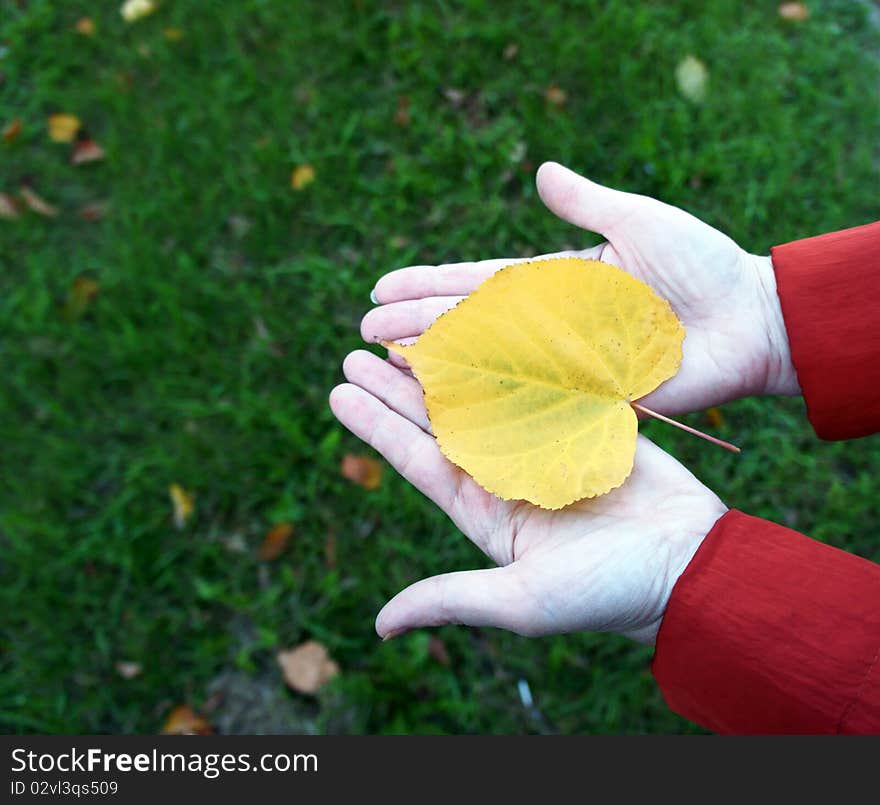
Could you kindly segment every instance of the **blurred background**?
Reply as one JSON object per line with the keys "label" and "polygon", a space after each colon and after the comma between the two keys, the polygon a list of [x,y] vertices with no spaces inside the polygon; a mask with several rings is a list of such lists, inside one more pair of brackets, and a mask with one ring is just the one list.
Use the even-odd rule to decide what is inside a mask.
{"label": "blurred background", "polygon": [[[594,179],[681,205],[759,254],[772,244],[878,219],[880,13],[874,1],[773,2],[309,2],[298,0],[79,2],[0,0],[0,728],[7,732],[660,733],[698,730],[668,711],[650,675],[651,650],[611,636],[586,634],[531,640],[497,631],[448,627],[381,643],[372,619],[388,597],[423,575],[486,564],[447,519],[333,420],[326,401],[346,352],[359,346],[358,325],[377,277],[401,265],[532,254],[591,245],[597,238],[554,219],[535,196],[534,169],[547,158],[560,161]],[[642,427],[729,503],[877,561],[880,557],[878,439],[828,445],[813,437],[800,400],[762,399],[695,414],[687,421],[745,447],[737,459],[655,422]]]}

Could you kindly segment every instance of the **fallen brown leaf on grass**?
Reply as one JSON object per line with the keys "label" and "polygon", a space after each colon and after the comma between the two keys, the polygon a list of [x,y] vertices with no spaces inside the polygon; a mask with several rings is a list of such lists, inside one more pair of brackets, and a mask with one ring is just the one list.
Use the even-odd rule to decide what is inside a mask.
{"label": "fallen brown leaf on grass", "polygon": [[810,18],[810,13],[809,9],[804,3],[798,2],[787,2],[781,4],[778,8],[778,13],[781,18],[790,21],[804,21]]}
{"label": "fallen brown leaf on grass", "polygon": [[100,292],[100,287],[97,282],[90,278],[85,276],[79,276],[73,282],[69,291],[67,300],[65,304],[65,314],[68,319],[76,319],[80,317]]}
{"label": "fallen brown leaf on grass", "polygon": [[258,559],[265,561],[270,561],[278,558],[284,551],[293,533],[293,525],[287,522],[283,522],[276,525],[268,531],[258,552]]}
{"label": "fallen brown leaf on grass", "polygon": [[74,30],[81,35],[90,37],[94,35],[96,30],[96,26],[92,19],[86,17],[82,17],[74,24]]}
{"label": "fallen brown leaf on grass", "polygon": [[566,91],[556,85],[550,85],[545,91],[545,98],[548,103],[553,106],[558,107],[564,106],[567,102],[568,96]]}
{"label": "fallen brown leaf on grass", "polygon": [[5,143],[11,143],[18,137],[22,129],[22,122],[20,118],[15,118],[7,124],[4,127],[2,131],[2,138]]}
{"label": "fallen brown leaf on grass", "polygon": [[71,156],[71,164],[76,165],[103,160],[106,155],[102,147],[92,139],[85,139],[75,142]]}
{"label": "fallen brown leaf on grass", "polygon": [[80,218],[86,221],[93,222],[98,221],[104,218],[109,208],[109,203],[106,201],[93,201],[85,204],[79,208],[78,213]]}
{"label": "fallen brown leaf on grass", "polygon": [[47,126],[50,139],[56,142],[72,142],[81,126],[81,121],[73,114],[59,114],[50,115],[47,120]]}
{"label": "fallen brown leaf on grass", "polygon": [[194,513],[195,507],[194,496],[178,484],[174,483],[169,486],[169,495],[172,503],[173,511],[173,519],[175,526],[179,529],[183,529],[188,521]]}
{"label": "fallen brown leaf on grass", "polygon": [[380,486],[382,475],[382,466],[379,461],[371,457],[346,454],[341,461],[340,471],[342,476],[368,490],[374,490]]}
{"label": "fallen brown leaf on grass", "polygon": [[188,705],[177,705],[169,714],[162,729],[160,734],[173,735],[208,735],[213,734],[213,729],[207,720]]}
{"label": "fallen brown leaf on grass", "polygon": [[123,678],[129,680],[139,676],[142,670],[140,663],[129,661],[120,661],[115,664],[115,668],[118,674]]}
{"label": "fallen brown leaf on grass", "polygon": [[19,194],[29,209],[36,213],[45,217],[53,217],[57,216],[58,212],[57,208],[47,202],[27,185],[22,185],[19,190]]}
{"label": "fallen brown leaf on grass", "polygon": [[296,191],[301,191],[315,180],[315,169],[309,164],[298,165],[292,172],[290,181],[292,189]]}
{"label": "fallen brown leaf on grass", "polygon": [[12,220],[19,217],[18,206],[13,197],[5,193],[0,193],[0,219]]}
{"label": "fallen brown leaf on grass", "polygon": [[286,683],[293,689],[301,693],[314,694],[330,680],[340,673],[339,665],[330,658],[328,651],[323,645],[314,640],[310,640],[293,649],[279,652],[277,656],[277,660],[282,670]]}
{"label": "fallen brown leaf on grass", "polygon": [[157,4],[152,0],[127,0],[120,8],[120,13],[124,20],[129,23],[135,22],[153,13],[157,9]]}

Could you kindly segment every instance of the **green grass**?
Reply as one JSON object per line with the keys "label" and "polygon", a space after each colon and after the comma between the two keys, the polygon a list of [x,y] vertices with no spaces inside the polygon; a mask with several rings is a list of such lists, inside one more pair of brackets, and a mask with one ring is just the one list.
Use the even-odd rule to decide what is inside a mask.
{"label": "green grass", "polygon": [[[381,489],[367,493],[339,476],[341,454],[363,448],[332,419],[326,403],[378,275],[399,265],[533,253],[594,242],[544,211],[533,188],[533,169],[546,158],[563,161],[593,178],[681,205],[759,253],[776,243],[876,218],[879,36],[865,17],[871,3],[815,1],[806,24],[783,23],[770,2],[344,3],[167,0],[151,18],[125,26],[115,4],[0,0],[0,125],[21,117],[24,133],[12,144],[0,144],[0,191],[13,193],[24,180],[60,209],[59,217],[0,221],[0,729],[29,732],[156,732],[173,704],[204,705],[223,674],[263,690],[286,728],[358,732],[671,732],[697,729],[668,711],[648,671],[652,652],[612,636],[580,635],[532,640],[490,630],[441,629],[452,663],[445,668],[430,657],[426,632],[382,645],[373,632],[373,616],[388,597],[420,576],[485,562],[444,517],[388,469]],[[652,422],[644,428],[733,506],[776,520],[875,560],[880,558],[876,501],[880,461],[877,439],[830,445],[813,438],[800,401],[767,399],[727,405],[719,435],[748,447],[738,460]],[[284,689],[274,652],[311,637],[328,645],[344,672],[316,701]],[[56,110],[77,114],[109,156],[103,163],[72,167],[66,147],[47,140],[44,118]],[[676,94],[674,67],[689,52],[703,58],[712,74],[708,100],[698,109]],[[296,523],[290,550],[274,564],[259,564],[254,554],[267,528],[280,520]],[[167,491],[171,482],[196,491],[198,516],[185,530],[173,528]],[[64,316],[63,301],[79,275],[98,281],[101,293],[78,320]],[[290,169],[306,161],[316,168],[316,182],[298,194],[289,188]],[[517,699],[517,679],[527,678],[544,719],[529,717]],[[75,211],[94,198],[110,201],[106,219],[86,224]],[[141,662],[143,674],[127,682],[113,668],[120,659]],[[280,729],[254,712],[228,729]],[[543,92],[552,83],[569,93],[564,108],[548,107]],[[92,40],[70,30],[86,14],[98,24]],[[408,127],[392,122],[402,96],[411,102]],[[335,569],[324,560],[328,534],[338,542]],[[443,95],[448,87],[466,94],[458,107]],[[244,235],[229,223],[233,215],[251,224]],[[162,34],[171,26],[184,30],[179,42]],[[520,45],[515,59],[502,56],[509,42]]]}

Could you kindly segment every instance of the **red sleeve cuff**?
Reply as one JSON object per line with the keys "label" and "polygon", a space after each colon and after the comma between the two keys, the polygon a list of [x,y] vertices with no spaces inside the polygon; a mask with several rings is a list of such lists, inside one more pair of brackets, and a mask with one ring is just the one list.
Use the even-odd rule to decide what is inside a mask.
{"label": "red sleeve cuff", "polygon": [[719,519],[676,584],[659,631],[652,670],[666,700],[672,710],[718,733],[791,733],[880,732],[880,566],[813,540],[789,529],[733,510]]}
{"label": "red sleeve cuff", "polygon": [[845,439],[867,435],[880,430],[880,329],[876,321],[880,309],[880,222],[772,247],[771,252],[779,296],[793,362],[807,407],[809,418],[817,434],[824,439]]}

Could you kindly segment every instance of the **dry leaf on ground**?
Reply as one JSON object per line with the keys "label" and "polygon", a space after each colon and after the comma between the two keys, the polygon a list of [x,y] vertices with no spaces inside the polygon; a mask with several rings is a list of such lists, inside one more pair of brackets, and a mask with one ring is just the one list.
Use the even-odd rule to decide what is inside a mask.
{"label": "dry leaf on ground", "polygon": [[47,126],[50,139],[56,142],[72,142],[81,126],[80,119],[71,114],[66,114],[60,113],[51,115],[47,120]]}
{"label": "dry leaf on ground", "polygon": [[177,705],[169,714],[162,729],[160,734],[175,735],[208,735],[213,734],[213,729],[207,720],[188,705]]}
{"label": "dry leaf on ground", "polygon": [[721,427],[724,423],[724,417],[722,411],[717,407],[711,407],[706,410],[706,416],[707,420],[711,426],[716,428]]}
{"label": "dry leaf on ground", "polygon": [[109,209],[109,202],[101,200],[89,202],[81,206],[78,211],[79,217],[86,221],[93,222],[98,221],[104,218]]}
{"label": "dry leaf on ground", "polygon": [[5,143],[11,143],[18,137],[22,129],[22,122],[20,118],[15,118],[7,124],[4,127],[2,131],[2,138]]}
{"label": "dry leaf on ground", "polygon": [[29,209],[38,214],[45,217],[53,217],[57,216],[58,212],[57,208],[47,202],[28,186],[24,185],[19,188],[19,194]]}
{"label": "dry leaf on ground", "polygon": [[380,486],[382,475],[382,466],[379,461],[371,457],[351,454],[346,454],[341,461],[340,471],[342,476],[368,490],[375,490]]}
{"label": "dry leaf on ground", "polygon": [[85,36],[93,36],[95,33],[96,27],[92,19],[86,17],[82,17],[74,24],[74,30],[78,33]]}
{"label": "dry leaf on ground", "polygon": [[96,281],[86,276],[79,276],[73,282],[70,289],[65,306],[65,316],[70,319],[75,319],[80,317],[100,292],[100,287]]}
{"label": "dry leaf on ground", "polygon": [[694,103],[701,103],[706,97],[708,85],[708,70],[705,64],[693,55],[689,55],[676,66],[675,75],[677,87],[682,96]]}
{"label": "dry leaf on ground", "polygon": [[285,550],[294,530],[292,524],[284,522],[276,525],[269,530],[265,536],[258,553],[258,559],[265,561],[270,561],[278,558]]}
{"label": "dry leaf on ground", "polygon": [[129,680],[134,678],[140,675],[142,671],[142,667],[139,663],[131,661],[120,661],[115,664],[115,668],[118,674],[123,678]]}
{"label": "dry leaf on ground", "polygon": [[408,96],[400,96],[394,116],[394,123],[399,127],[407,127],[410,122],[410,100]]}
{"label": "dry leaf on ground", "polygon": [[0,193],[0,219],[4,219],[11,220],[19,217],[18,206],[13,197],[5,193]]}
{"label": "dry leaf on ground", "polygon": [[781,18],[790,21],[804,21],[810,18],[810,13],[809,9],[804,3],[798,2],[787,2],[781,4],[778,8],[778,13]]}
{"label": "dry leaf on ground", "polygon": [[315,169],[309,164],[298,165],[292,172],[290,182],[292,188],[297,191],[301,191],[315,180]]}
{"label": "dry leaf on ground", "polygon": [[442,452],[486,489],[504,499],[523,499],[547,509],[557,509],[580,499],[603,494],[622,484],[632,470],[637,434],[637,417],[630,404],[649,393],[679,370],[684,329],[667,303],[648,286],[617,267],[597,261],[574,258],[555,258],[510,265],[489,278],[457,306],[440,317],[410,347],[384,342],[388,349],[405,358],[424,388],[426,407],[437,442]]}
{"label": "dry leaf on ground", "polygon": [[120,7],[120,13],[124,20],[129,23],[135,22],[153,13],[157,9],[157,4],[152,0],[128,0]]}
{"label": "dry leaf on ground", "polygon": [[314,694],[331,679],[339,674],[340,670],[338,664],[330,658],[328,651],[324,646],[316,641],[310,640],[293,649],[279,652],[277,656],[277,660],[282,670],[286,683],[295,690],[302,693]]}
{"label": "dry leaf on ground", "polygon": [[568,97],[567,92],[558,86],[556,85],[550,85],[545,91],[545,98],[548,103],[553,106],[560,107],[566,104]]}
{"label": "dry leaf on ground", "polygon": [[175,526],[179,529],[183,529],[188,521],[193,515],[195,511],[195,507],[194,496],[178,484],[174,483],[169,486],[169,495],[172,503],[173,511],[173,519]]}
{"label": "dry leaf on ground", "polygon": [[76,165],[103,160],[106,155],[102,147],[92,139],[84,139],[76,142],[71,155],[71,164]]}

